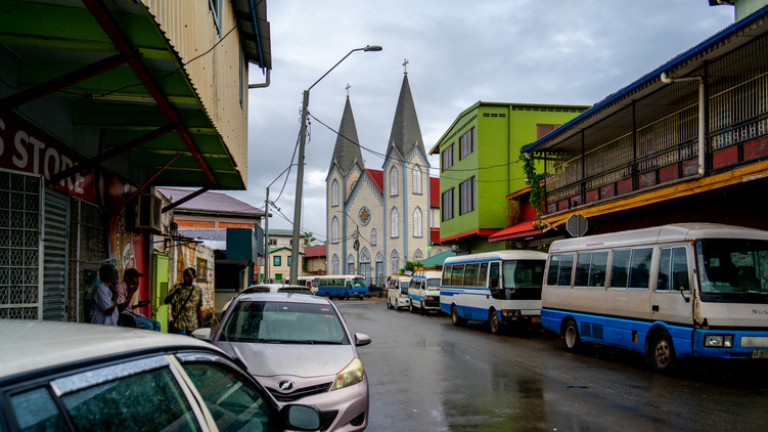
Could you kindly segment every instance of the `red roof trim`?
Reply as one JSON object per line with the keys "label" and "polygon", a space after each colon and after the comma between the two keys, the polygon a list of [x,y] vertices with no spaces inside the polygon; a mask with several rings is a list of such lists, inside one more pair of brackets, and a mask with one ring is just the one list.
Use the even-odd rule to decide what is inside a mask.
{"label": "red roof trim", "polygon": [[533,227],[533,221],[525,221],[527,222],[522,222],[515,225],[499,231],[495,234],[491,235],[488,239],[489,242],[495,242],[526,237],[541,234],[542,231]]}
{"label": "red roof trim", "polygon": [[366,173],[373,183],[379,192],[379,193],[383,195],[383,171],[381,170],[365,169]]}
{"label": "red roof trim", "polygon": [[453,236],[439,239],[441,243],[443,243],[451,241],[455,241],[465,237],[474,236],[472,235],[483,236],[489,236],[493,234],[498,232],[500,230],[494,229],[478,229],[470,231],[464,233]]}

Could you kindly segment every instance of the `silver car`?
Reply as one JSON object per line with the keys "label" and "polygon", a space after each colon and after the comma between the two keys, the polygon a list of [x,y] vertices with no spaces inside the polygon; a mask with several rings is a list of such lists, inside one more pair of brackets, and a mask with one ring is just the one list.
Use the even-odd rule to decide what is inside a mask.
{"label": "silver car", "polygon": [[211,345],[188,337],[113,326],[56,322],[9,320],[1,319],[0,327],[0,431],[217,431],[320,430],[320,415],[314,407],[294,405],[278,407],[269,394],[229,356]]}
{"label": "silver car", "polygon": [[279,404],[298,403],[315,407],[320,411],[322,429],[341,431],[356,431],[365,429],[368,423],[369,398],[367,378],[356,347],[371,343],[370,337],[361,333],[352,334],[334,304],[326,298],[299,294],[259,294],[238,295],[225,314],[220,325],[211,335],[211,329],[201,329],[192,334],[202,339],[209,339],[218,347],[241,360],[249,371],[273,396]]}

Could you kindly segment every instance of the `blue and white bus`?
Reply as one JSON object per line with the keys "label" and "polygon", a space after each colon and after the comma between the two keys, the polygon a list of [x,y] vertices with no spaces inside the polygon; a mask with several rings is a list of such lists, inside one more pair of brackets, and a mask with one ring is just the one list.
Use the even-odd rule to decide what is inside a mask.
{"label": "blue and white bus", "polygon": [[450,315],[454,325],[460,325],[469,320],[487,323],[491,332],[495,334],[499,332],[504,324],[519,323],[538,323],[540,318],[542,281],[547,257],[546,253],[524,250],[508,250],[450,257],[444,262],[440,292],[440,309]]}
{"label": "blue and white bus", "polygon": [[441,282],[441,270],[433,270],[417,269],[412,276],[408,289],[409,305],[409,309],[412,313],[418,309],[423,316],[426,312],[433,311],[439,313],[440,309],[439,293],[439,289]]}
{"label": "blue and white bus", "polygon": [[717,224],[690,223],[671,225],[554,241],[548,253],[547,275],[542,293],[542,326],[564,337],[567,350],[576,351],[584,341],[630,349],[644,355],[655,371],[668,371],[680,357],[768,358],[768,231]]}
{"label": "blue and white bus", "polygon": [[315,277],[312,282],[313,288],[317,286],[317,291],[316,295],[323,296],[330,298],[341,298],[348,299],[351,297],[357,297],[362,298],[368,295],[369,291],[368,284],[363,276],[355,275],[326,275]]}

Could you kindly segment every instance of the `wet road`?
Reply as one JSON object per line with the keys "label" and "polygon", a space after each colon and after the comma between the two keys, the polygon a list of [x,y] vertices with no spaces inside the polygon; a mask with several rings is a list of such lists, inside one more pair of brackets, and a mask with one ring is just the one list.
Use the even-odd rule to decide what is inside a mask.
{"label": "wet road", "polygon": [[623,351],[601,347],[577,354],[568,353],[559,338],[539,331],[506,331],[504,335],[494,336],[478,325],[454,327],[447,316],[422,316],[405,311],[397,312],[386,309],[384,301],[335,301],[353,331],[372,336],[373,343],[359,349],[370,383],[370,418],[368,431],[681,431],[758,431],[768,429],[768,363],[687,363],[673,376],[658,375],[647,370],[641,356]]}

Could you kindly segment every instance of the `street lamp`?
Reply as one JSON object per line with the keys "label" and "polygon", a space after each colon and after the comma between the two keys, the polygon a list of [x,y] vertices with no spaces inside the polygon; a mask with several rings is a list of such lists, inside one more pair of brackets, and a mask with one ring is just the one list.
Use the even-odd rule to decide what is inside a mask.
{"label": "street lamp", "polygon": [[299,232],[301,224],[301,207],[303,187],[304,154],[306,139],[306,122],[309,99],[309,91],[342,62],[354,52],[359,51],[381,51],[383,47],[376,45],[369,45],[365,47],[353,49],[343,57],[308,88],[303,93],[303,99],[301,117],[300,140],[297,169],[297,179],[294,208],[293,229],[292,235],[290,281],[294,284],[298,284],[299,248]]}

